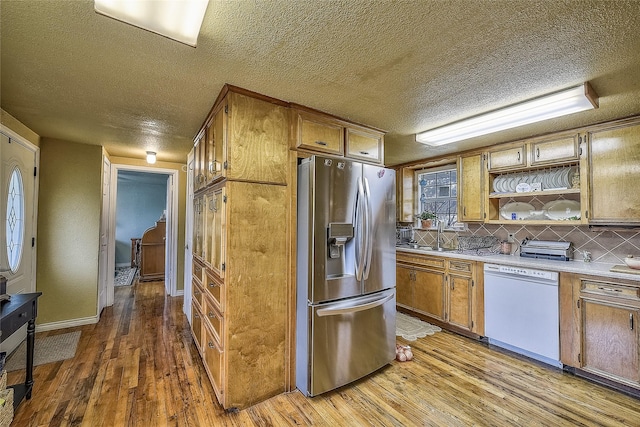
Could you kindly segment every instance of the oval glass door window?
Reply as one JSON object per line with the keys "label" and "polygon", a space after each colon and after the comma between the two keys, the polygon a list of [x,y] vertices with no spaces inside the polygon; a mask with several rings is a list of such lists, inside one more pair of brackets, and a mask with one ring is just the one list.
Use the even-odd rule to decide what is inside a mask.
{"label": "oval glass door window", "polygon": [[7,249],[8,263],[12,273],[15,273],[18,269],[20,264],[24,240],[24,225],[25,227],[24,214],[25,207],[24,198],[24,189],[22,177],[20,171],[16,166],[11,174],[7,195],[6,229]]}

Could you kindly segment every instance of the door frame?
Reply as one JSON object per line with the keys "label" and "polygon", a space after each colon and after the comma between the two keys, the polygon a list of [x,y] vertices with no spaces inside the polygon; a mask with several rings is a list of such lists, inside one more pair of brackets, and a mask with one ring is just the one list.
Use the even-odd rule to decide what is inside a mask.
{"label": "door frame", "polygon": [[[119,171],[131,171],[169,175],[173,176],[172,183],[173,187],[172,192],[172,203],[166,202],[172,208],[167,210],[166,221],[166,248],[170,248],[171,253],[176,254],[178,241],[177,227],[178,219],[178,203],[179,171],[174,169],[158,168],[154,167],[119,164],[111,162],[111,178],[109,220],[110,229],[109,232],[109,242],[108,249],[109,253],[108,262],[108,267],[110,271],[115,271],[115,226],[116,214],[117,178]],[[165,277],[165,282],[171,282],[169,295],[174,296],[178,295],[177,288],[177,257],[174,256],[169,266],[165,270],[165,275],[169,273],[170,277]],[[112,285],[107,288],[107,306],[113,305],[114,299],[114,286]]]}
{"label": "door frame", "polygon": [[[111,191],[111,175],[112,171],[110,159],[103,149],[102,160],[102,186],[101,209],[100,234],[99,267],[98,298],[97,299],[97,315],[99,320],[103,308],[109,305],[109,289],[113,290],[114,284],[114,275],[108,273],[115,270],[109,269],[110,232],[111,228],[110,213],[110,208],[112,204]],[[107,180],[104,179],[106,170],[108,170],[109,175]],[[105,181],[107,186],[107,194],[104,193]],[[106,241],[107,242],[103,242],[103,236]]]}
{"label": "door frame", "polygon": [[193,233],[193,208],[194,188],[193,184],[194,178],[194,172],[193,168],[194,158],[194,152],[192,148],[187,157],[187,183],[185,215],[185,252],[184,275],[183,311],[187,318],[189,323],[191,323],[192,278],[192,267],[193,259],[192,255]]}
{"label": "door frame", "polygon": [[[13,141],[15,141],[26,148],[34,154],[34,163],[36,170],[36,176],[34,180],[34,184],[32,229],[30,235],[34,240],[34,244],[32,247],[32,262],[30,267],[32,273],[29,292],[36,292],[37,252],[38,239],[37,234],[38,206],[39,194],[40,148],[32,143],[22,136],[9,128],[3,124],[0,123],[0,131],[9,137]],[[25,229],[25,243],[29,233]],[[6,224],[0,224],[4,228]]]}

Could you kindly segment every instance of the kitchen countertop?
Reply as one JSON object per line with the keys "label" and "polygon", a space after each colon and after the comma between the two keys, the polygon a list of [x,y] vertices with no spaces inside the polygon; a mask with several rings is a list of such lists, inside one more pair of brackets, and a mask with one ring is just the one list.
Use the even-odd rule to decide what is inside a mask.
{"label": "kitchen countertop", "polygon": [[478,255],[451,251],[439,252],[434,250],[416,249],[401,247],[396,247],[396,252],[402,252],[471,260],[504,265],[553,271],[573,273],[621,279],[631,280],[640,282],[640,274],[629,274],[609,271],[613,266],[618,264],[592,262],[585,262],[576,260],[570,261],[560,261],[521,257],[518,255],[504,255],[500,254]]}

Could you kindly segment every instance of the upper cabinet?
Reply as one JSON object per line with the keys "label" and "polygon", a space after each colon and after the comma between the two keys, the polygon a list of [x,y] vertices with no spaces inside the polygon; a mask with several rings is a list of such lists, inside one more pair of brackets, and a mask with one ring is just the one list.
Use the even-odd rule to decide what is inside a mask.
{"label": "upper cabinet", "polygon": [[640,223],[640,192],[637,187],[640,180],[640,119],[636,119],[617,122],[609,126],[588,132],[587,140],[589,149],[589,184],[590,188],[589,207],[589,222],[593,224],[635,224]]}
{"label": "upper cabinet", "polygon": [[296,105],[293,110],[294,117],[293,121],[295,125],[292,138],[295,143],[295,148],[307,152],[332,154],[370,163],[383,164],[383,158],[384,132],[374,128],[358,125],[339,118],[300,106]]}
{"label": "upper cabinet", "polygon": [[352,125],[346,128],[346,156],[354,159],[381,164],[383,163],[383,133]]}
{"label": "upper cabinet", "polygon": [[231,86],[225,86],[201,130],[195,139],[195,192],[225,178],[229,179],[277,184],[287,183],[286,169],[282,167],[288,160],[289,122],[289,111],[287,103],[259,95]]}
{"label": "upper cabinet", "polygon": [[496,171],[521,167],[526,165],[526,146],[523,144],[517,146],[508,148],[498,148],[488,153],[488,166],[490,171]]}
{"label": "upper cabinet", "polygon": [[484,221],[484,167],[483,154],[474,154],[476,155],[463,156],[458,159],[458,219],[463,222]]}
{"label": "upper cabinet", "polygon": [[342,123],[336,120],[332,120],[318,114],[314,114],[303,111],[297,111],[297,124],[296,147],[324,153],[333,154],[342,156],[344,153],[344,127]]}
{"label": "upper cabinet", "polygon": [[574,134],[565,137],[545,139],[538,140],[530,142],[530,157],[529,164],[532,166],[542,166],[550,164],[555,164],[559,162],[565,162],[578,161],[580,154],[580,146],[579,148],[580,139],[578,134]]}

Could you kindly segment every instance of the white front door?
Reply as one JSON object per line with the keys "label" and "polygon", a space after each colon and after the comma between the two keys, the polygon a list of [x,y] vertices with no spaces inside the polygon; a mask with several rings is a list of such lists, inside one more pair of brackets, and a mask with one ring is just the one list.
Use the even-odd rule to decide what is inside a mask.
{"label": "white front door", "polygon": [[[14,294],[36,292],[35,276],[37,183],[36,171],[38,148],[7,129],[2,127],[0,133],[0,274],[7,279],[7,294]],[[26,329],[24,328],[2,343],[2,351],[12,351],[24,338]]]}
{"label": "white front door", "polygon": [[113,286],[114,271],[109,267],[109,255],[108,246],[109,240],[110,188],[111,164],[107,157],[103,154],[103,170],[102,185],[103,189],[102,200],[100,237],[99,280],[98,301],[97,313],[99,317],[105,305],[107,307],[107,289]]}

